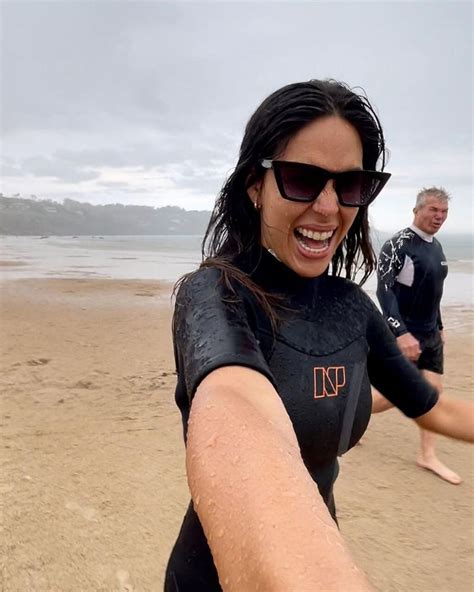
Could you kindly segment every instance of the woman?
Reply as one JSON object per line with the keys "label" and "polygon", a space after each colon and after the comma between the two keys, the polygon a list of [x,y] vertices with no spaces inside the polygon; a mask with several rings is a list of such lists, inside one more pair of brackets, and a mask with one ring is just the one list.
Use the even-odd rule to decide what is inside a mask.
{"label": "woman", "polygon": [[186,445],[187,472],[192,498],[168,566],[165,590],[372,590],[364,575],[356,568],[337,529],[333,490],[338,471],[337,457],[355,445],[365,431],[371,412],[370,382],[407,415],[428,429],[466,440],[474,439],[462,402],[437,402],[437,394],[402,355],[377,309],[357,285],[338,277],[343,271],[349,279],[362,269],[364,279],[373,271],[375,259],[369,237],[367,208],[391,175],[384,173],[385,151],[383,132],[369,102],[336,81],[312,81],[285,86],[271,95],[259,107],[247,125],[236,168],[220,193],[203,244],[204,261],[199,270],[183,279],[178,291],[174,320],[174,341],[178,378],[176,399],[182,413]]}

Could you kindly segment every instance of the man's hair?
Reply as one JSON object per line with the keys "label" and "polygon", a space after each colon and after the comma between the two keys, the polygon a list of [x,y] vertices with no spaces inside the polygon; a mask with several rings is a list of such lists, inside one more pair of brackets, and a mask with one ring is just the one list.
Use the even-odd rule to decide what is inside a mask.
{"label": "man's hair", "polygon": [[428,188],[424,188],[417,194],[415,208],[421,207],[425,205],[427,197],[431,196],[437,199],[446,203],[452,198],[445,189],[441,187],[430,187]]}

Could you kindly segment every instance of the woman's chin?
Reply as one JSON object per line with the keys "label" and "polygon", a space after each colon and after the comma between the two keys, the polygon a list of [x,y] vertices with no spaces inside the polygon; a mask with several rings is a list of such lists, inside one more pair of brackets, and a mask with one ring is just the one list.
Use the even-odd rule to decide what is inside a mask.
{"label": "woman's chin", "polygon": [[290,266],[293,271],[301,277],[312,278],[324,274],[330,263],[329,249],[328,249],[325,257],[303,257],[300,255],[293,257]]}

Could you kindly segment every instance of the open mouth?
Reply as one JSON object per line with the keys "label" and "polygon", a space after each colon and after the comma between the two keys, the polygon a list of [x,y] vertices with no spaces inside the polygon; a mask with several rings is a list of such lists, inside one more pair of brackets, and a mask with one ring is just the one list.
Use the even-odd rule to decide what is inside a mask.
{"label": "open mouth", "polygon": [[321,232],[307,229],[302,227],[297,227],[294,231],[294,235],[300,246],[304,251],[314,254],[322,253],[328,249],[331,238],[334,234],[334,230],[326,231]]}

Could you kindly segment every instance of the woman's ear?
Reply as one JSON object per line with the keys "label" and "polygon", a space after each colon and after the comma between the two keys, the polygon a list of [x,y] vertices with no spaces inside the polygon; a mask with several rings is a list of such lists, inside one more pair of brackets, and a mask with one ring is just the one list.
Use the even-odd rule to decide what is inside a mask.
{"label": "woman's ear", "polygon": [[254,174],[250,174],[247,179],[247,183],[246,185],[247,189],[247,193],[255,208],[257,208],[259,204],[259,197],[260,197],[263,180],[262,178],[256,179]]}

